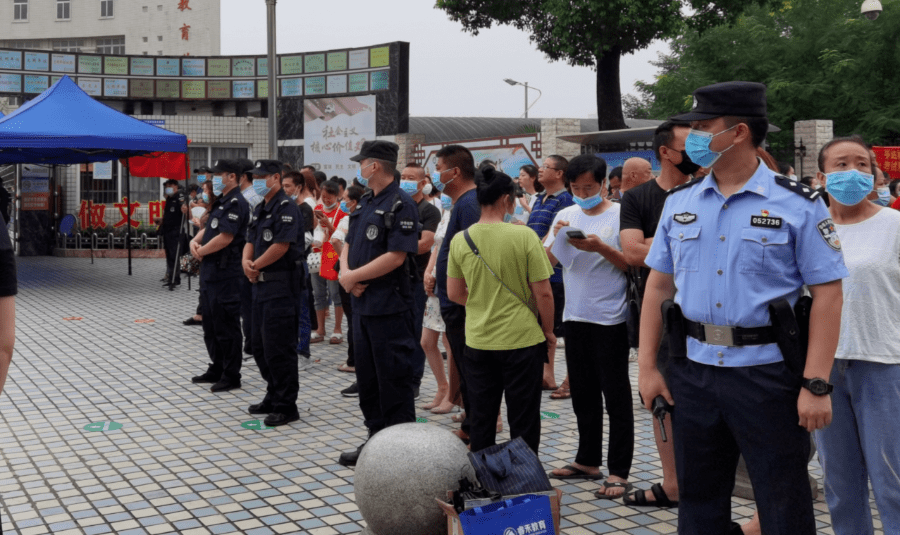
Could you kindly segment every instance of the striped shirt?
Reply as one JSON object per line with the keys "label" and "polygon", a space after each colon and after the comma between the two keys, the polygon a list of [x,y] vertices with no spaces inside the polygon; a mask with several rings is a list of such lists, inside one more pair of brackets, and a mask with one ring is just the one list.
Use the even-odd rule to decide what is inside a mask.
{"label": "striped shirt", "polygon": [[250,186],[240,191],[250,206],[250,210],[251,214],[254,212],[256,207],[263,199],[255,190],[252,186]]}
{"label": "striped shirt", "polygon": [[[549,195],[545,192],[538,194],[534,202],[527,226],[536,232],[539,238],[543,240],[550,231],[554,220],[558,212],[565,208],[575,204],[570,193],[564,189]],[[563,283],[562,266],[558,264],[554,267],[554,273],[550,280],[553,283]]]}

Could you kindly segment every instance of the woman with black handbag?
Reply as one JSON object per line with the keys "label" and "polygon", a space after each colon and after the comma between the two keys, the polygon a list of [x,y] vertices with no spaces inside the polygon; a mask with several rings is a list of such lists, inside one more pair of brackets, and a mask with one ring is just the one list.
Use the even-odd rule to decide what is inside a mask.
{"label": "woman with black handbag", "polygon": [[553,332],[553,299],[549,281],[553,270],[538,236],[529,227],[509,224],[516,205],[515,184],[509,176],[488,167],[483,172],[483,180],[477,185],[477,198],[482,211],[479,221],[464,232],[454,236],[450,248],[447,288],[450,300],[466,307],[466,352],[472,367],[467,367],[467,390],[471,406],[470,444],[473,452],[494,445],[496,437],[496,417],[505,393],[511,438],[521,437],[536,454],[540,439],[540,407],[543,366],[556,342]]}

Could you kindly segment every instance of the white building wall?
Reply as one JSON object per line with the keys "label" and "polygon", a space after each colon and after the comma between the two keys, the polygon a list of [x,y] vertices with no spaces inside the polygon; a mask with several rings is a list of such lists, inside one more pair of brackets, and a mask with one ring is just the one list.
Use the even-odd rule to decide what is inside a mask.
{"label": "white building wall", "polygon": [[[28,21],[14,21],[13,0],[4,0],[0,5],[0,41],[29,40],[47,40],[41,48],[51,48],[53,39],[90,39],[98,37],[125,36],[125,54],[212,56],[221,55],[221,11],[220,0],[188,0],[187,5],[190,9],[179,10],[180,0],[114,0],[114,16],[101,18],[101,0],[70,0],[70,19],[57,21],[57,0],[28,0]],[[188,40],[182,39],[181,27],[190,26]],[[93,48],[81,52],[94,52]]]}

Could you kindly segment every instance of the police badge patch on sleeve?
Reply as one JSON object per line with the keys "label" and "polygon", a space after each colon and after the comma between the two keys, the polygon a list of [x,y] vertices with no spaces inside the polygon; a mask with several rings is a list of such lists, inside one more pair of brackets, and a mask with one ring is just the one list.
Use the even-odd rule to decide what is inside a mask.
{"label": "police badge patch on sleeve", "polygon": [[370,241],[374,240],[378,237],[379,231],[378,227],[373,224],[368,226],[366,232],[366,236]]}
{"label": "police badge patch on sleeve", "polygon": [[239,218],[238,214],[234,213],[230,213],[228,216],[229,220],[233,221],[237,221]]}
{"label": "police badge patch on sleeve", "polygon": [[841,251],[841,244],[832,219],[828,217],[817,224],[817,228],[823,238],[829,246],[836,251]]}
{"label": "police badge patch on sleeve", "polygon": [[273,240],[273,234],[271,230],[266,228],[263,232],[263,240],[267,242],[269,242]]}
{"label": "police badge patch on sleeve", "polygon": [[415,229],[414,228],[414,224],[413,220],[409,219],[404,219],[400,221],[400,229],[405,232],[410,232]]}
{"label": "police badge patch on sleeve", "polygon": [[217,228],[219,223],[218,218],[214,218],[210,223],[210,227],[213,229],[215,229]]}
{"label": "police badge patch on sleeve", "polygon": [[289,215],[282,215],[281,218],[282,222],[285,223],[289,224],[293,223],[293,217]]}

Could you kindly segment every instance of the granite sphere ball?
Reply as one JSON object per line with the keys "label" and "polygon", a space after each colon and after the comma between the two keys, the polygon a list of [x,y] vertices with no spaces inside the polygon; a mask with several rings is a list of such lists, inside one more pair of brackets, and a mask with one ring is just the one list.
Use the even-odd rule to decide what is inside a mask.
{"label": "granite sphere ball", "polygon": [[458,489],[460,479],[465,477],[474,482],[476,478],[474,469],[468,459],[466,446],[448,430],[424,423],[409,423],[392,426],[374,435],[363,448],[356,466],[354,478],[354,490],[357,504],[370,532],[375,535],[441,535],[447,532],[446,518],[434,499],[447,500],[447,491]]}

